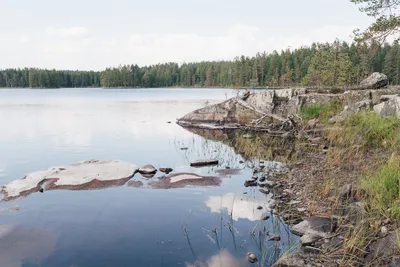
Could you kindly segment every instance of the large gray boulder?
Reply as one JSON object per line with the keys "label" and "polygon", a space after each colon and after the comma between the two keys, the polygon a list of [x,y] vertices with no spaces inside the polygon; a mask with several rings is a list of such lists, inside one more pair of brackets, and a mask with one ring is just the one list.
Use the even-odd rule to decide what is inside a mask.
{"label": "large gray boulder", "polygon": [[378,72],[374,72],[360,83],[360,86],[367,89],[378,89],[387,86],[389,83],[389,81],[386,75]]}
{"label": "large gray boulder", "polygon": [[374,109],[375,113],[379,115],[384,117],[395,116],[400,119],[400,95],[382,95],[381,98],[382,103],[379,104],[374,106]]}

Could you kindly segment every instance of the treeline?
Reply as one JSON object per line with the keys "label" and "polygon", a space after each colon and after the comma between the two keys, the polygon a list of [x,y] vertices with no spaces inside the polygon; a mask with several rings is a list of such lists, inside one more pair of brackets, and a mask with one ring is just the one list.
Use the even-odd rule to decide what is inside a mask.
{"label": "treeline", "polygon": [[399,43],[380,45],[376,43],[364,47],[337,41],[333,43],[317,44],[293,50],[284,50],[280,52],[275,51],[271,53],[259,53],[253,57],[240,56],[231,61],[205,62],[184,64],[180,66],[176,63],[159,64],[140,68],[136,65],[128,65],[107,69],[101,73],[101,86],[106,87],[167,87],[171,86],[190,87],[266,87],[293,86],[297,85],[322,87],[331,86],[347,86],[357,84],[371,72],[382,72],[387,74],[392,84],[400,84],[399,74],[400,66],[400,47]]}
{"label": "treeline", "polygon": [[48,70],[32,68],[26,68],[24,69],[9,69],[0,71],[0,87],[15,88],[64,88],[87,87],[100,87],[100,72],[88,71],[66,71]]}
{"label": "treeline", "polygon": [[371,72],[382,72],[388,75],[391,84],[400,84],[400,47],[399,43],[381,45],[377,43],[366,45],[349,44],[345,42],[336,41],[333,43],[315,44],[292,50],[275,51],[271,53],[259,53],[253,57],[240,56],[231,61],[217,61],[179,64],[175,63],[167,63],[141,67],[137,65],[126,65],[107,69],[101,72],[64,71],[33,69],[11,69],[0,71],[0,87],[27,87],[38,88],[81,87],[124,87],[128,88],[143,87],[263,87],[308,86],[324,87],[333,86],[343,87],[357,84]]}

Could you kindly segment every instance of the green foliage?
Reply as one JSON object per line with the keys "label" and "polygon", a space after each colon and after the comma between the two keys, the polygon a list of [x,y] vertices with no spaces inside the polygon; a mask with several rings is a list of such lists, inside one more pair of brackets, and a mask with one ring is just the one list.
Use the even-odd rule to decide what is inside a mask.
{"label": "green foliage", "polygon": [[400,157],[396,155],[393,155],[387,164],[381,167],[377,172],[372,174],[368,176],[362,180],[362,184],[367,191],[370,198],[370,207],[374,210],[383,215],[396,219],[400,219]]}
{"label": "green foliage", "polygon": [[353,66],[349,56],[348,52],[341,50],[341,44],[337,41],[332,44],[322,44],[318,46],[317,52],[313,55],[307,75],[304,80],[305,84],[309,85],[324,86],[342,86],[352,84],[355,82],[355,73],[353,70]]}
{"label": "green foliage", "polygon": [[377,41],[383,43],[389,35],[398,35],[399,31],[400,23],[399,11],[400,1],[398,0],[349,0],[356,4],[360,5],[360,11],[365,13],[369,16],[376,18],[376,21],[368,28],[363,32],[361,32],[358,30],[355,31],[356,36],[356,41],[360,42]]}
{"label": "green foliage", "polygon": [[0,87],[17,88],[58,88],[91,87],[100,87],[100,73],[92,71],[65,71],[47,70],[31,68],[26,68],[24,69],[7,69],[0,72]]}
{"label": "green foliage", "polygon": [[327,104],[319,104],[303,106],[301,109],[301,115],[305,120],[316,119],[316,118],[320,119],[324,122],[327,122],[329,118],[330,118],[335,115],[342,110],[342,106],[340,102],[338,101],[333,101]]}

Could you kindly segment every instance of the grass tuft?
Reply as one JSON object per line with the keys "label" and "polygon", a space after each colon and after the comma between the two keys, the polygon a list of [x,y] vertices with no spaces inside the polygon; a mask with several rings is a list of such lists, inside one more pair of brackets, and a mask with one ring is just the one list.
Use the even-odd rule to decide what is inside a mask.
{"label": "grass tuft", "polygon": [[400,156],[393,154],[388,163],[382,166],[377,172],[366,177],[362,179],[362,183],[363,187],[367,190],[368,196],[370,197],[369,204],[371,208],[388,218],[400,219]]}
{"label": "grass tuft", "polygon": [[320,104],[303,106],[301,109],[300,113],[303,118],[303,119],[307,120],[314,119],[319,119],[323,122],[327,123],[329,119],[338,113],[342,110],[342,106],[340,102],[338,100],[334,100],[329,103],[325,104]]}

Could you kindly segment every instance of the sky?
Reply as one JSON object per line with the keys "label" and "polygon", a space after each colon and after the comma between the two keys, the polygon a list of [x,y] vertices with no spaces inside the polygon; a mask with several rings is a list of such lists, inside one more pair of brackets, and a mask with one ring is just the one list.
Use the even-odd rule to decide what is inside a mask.
{"label": "sky", "polygon": [[23,67],[33,67],[62,69],[99,70],[122,64],[130,64],[147,65],[173,61],[178,63],[208,60],[231,60],[240,55],[253,56],[258,52],[297,48],[315,42],[330,42],[336,39],[351,41],[353,29],[365,29],[373,20],[359,11],[357,6],[347,0],[172,0],[71,0],[67,1],[47,0],[0,0],[0,69]]}

